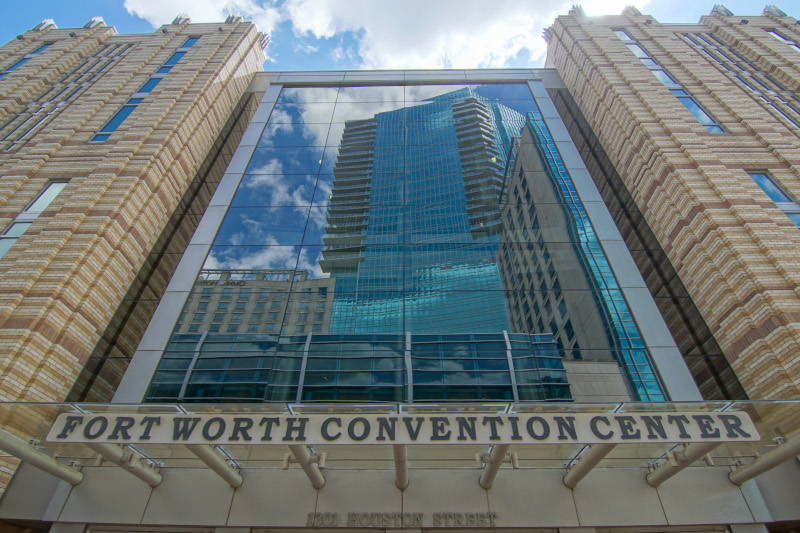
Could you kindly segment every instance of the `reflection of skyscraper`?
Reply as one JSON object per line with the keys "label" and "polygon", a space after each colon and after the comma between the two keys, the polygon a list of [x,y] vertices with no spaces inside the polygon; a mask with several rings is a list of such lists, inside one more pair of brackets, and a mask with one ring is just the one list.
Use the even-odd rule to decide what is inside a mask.
{"label": "reflection of skyscraper", "polygon": [[508,149],[525,121],[522,114],[479,95],[473,89],[465,88],[428,99],[419,105],[376,114],[372,119],[347,121],[334,171],[334,186],[329,208],[321,267],[338,281],[331,327],[331,332],[464,332],[497,331],[509,329],[504,297],[495,258],[496,244],[499,240],[500,216],[499,202]]}

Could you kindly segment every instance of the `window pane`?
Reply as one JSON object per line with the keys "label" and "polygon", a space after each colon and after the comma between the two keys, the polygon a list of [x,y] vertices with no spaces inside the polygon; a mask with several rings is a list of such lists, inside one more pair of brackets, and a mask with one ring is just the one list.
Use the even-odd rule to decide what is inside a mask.
{"label": "window pane", "polygon": [[162,78],[151,78],[137,91],[140,93],[148,93],[159,84]]}
{"label": "window pane", "polygon": [[14,239],[8,238],[10,239],[0,239],[0,258],[2,258],[5,254],[16,241],[18,239]]}
{"label": "window pane", "polygon": [[162,67],[157,70],[156,73],[160,74],[164,74],[170,72],[170,70],[173,68],[170,66],[166,67]]}
{"label": "window pane", "polygon": [[193,46],[199,39],[199,37],[190,37],[182,44],[180,48],[189,48]]}
{"label": "window pane", "polygon": [[40,53],[52,45],[54,43],[45,43],[37,49],[31,53],[31,55]]}
{"label": "window pane", "polygon": [[678,85],[665,71],[661,70],[652,70],[651,72],[665,85]]}
{"label": "window pane", "polygon": [[100,131],[102,133],[109,133],[115,131],[119,126],[132,112],[135,108],[135,106],[130,106],[126,105],[121,108],[109,121]]}
{"label": "window pane", "polygon": [[750,173],[751,177],[770,198],[775,202],[793,202],[790,198],[772,181],[770,177],[763,173]]}
{"label": "window pane", "polygon": [[28,228],[32,224],[29,222],[22,223],[12,223],[7,229],[3,235],[5,237],[18,237],[22,235]]}
{"label": "window pane", "polygon": [[30,206],[24,212],[42,212],[64,188],[66,186],[66,182],[55,182],[49,184]]}
{"label": "window pane", "polygon": [[773,30],[767,32],[772,35],[772,36],[785,43],[789,44],[793,41],[791,41],[779,33]]}
{"label": "window pane", "polygon": [[800,213],[787,213],[788,218],[797,226],[800,227]]}
{"label": "window pane", "polygon": [[633,40],[625,31],[621,30],[614,30],[614,33],[619,39],[624,40]]}
{"label": "window pane", "polygon": [[627,44],[628,48],[639,58],[646,58],[650,57],[648,53],[641,48],[640,46],[633,44]]}
{"label": "window pane", "polygon": [[706,125],[714,125],[715,121],[692,99],[688,97],[682,97],[684,98],[679,98],[679,100],[701,124]]}
{"label": "window pane", "polygon": [[185,52],[175,52],[164,64],[164,66],[168,66],[175,65],[185,54]]}
{"label": "window pane", "polygon": [[6,69],[5,71],[8,72],[12,71],[16,69],[21,66],[28,61],[29,61],[30,58],[23,58]]}

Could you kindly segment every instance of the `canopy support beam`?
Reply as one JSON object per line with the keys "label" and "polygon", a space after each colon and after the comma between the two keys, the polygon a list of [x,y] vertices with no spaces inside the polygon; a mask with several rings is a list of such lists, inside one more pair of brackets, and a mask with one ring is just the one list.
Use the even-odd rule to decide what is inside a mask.
{"label": "canopy support beam", "polygon": [[113,444],[103,443],[87,443],[86,446],[99,454],[105,459],[116,464],[145,482],[152,487],[158,486],[163,479],[162,475],[151,468],[143,464],[138,453],[133,451],[127,452],[123,448]]}
{"label": "canopy support beam", "polygon": [[323,488],[326,482],[326,481],[319,468],[318,464],[312,461],[311,454],[308,448],[304,445],[289,445],[289,448],[295,459],[300,465],[310,480],[314,488],[319,489]]}
{"label": "canopy support beam", "polygon": [[407,449],[405,445],[393,445],[393,450],[396,475],[396,485],[398,489],[402,490],[406,489],[409,485],[407,454]]}
{"label": "canopy support beam", "polygon": [[674,464],[670,459],[664,462],[646,476],[646,480],[649,485],[656,487],[706,455],[722,443],[716,442],[711,443],[694,443],[684,447],[683,451],[676,455]]}
{"label": "canopy support beam", "polygon": [[28,443],[7,432],[4,430],[0,430],[0,448],[11,455],[29,463],[33,466],[73,485],[79,484],[83,478],[83,474],[79,471],[58,461],[52,457],[38,450]]}
{"label": "canopy support beam", "polygon": [[800,437],[796,437],[772,450],[764,455],[759,457],[753,462],[734,471],[729,474],[729,478],[732,483],[739,485],[787,461],[800,455]]}
{"label": "canopy support beam", "polygon": [[573,490],[581,480],[615,448],[616,444],[594,444],[589,446],[588,450],[575,461],[572,467],[563,478],[564,485]]}
{"label": "canopy support beam", "polygon": [[492,448],[489,460],[485,466],[479,481],[480,486],[485,489],[490,489],[493,483],[495,477],[510,448],[511,444],[495,444]]}
{"label": "canopy support beam", "polygon": [[187,444],[186,447],[188,449],[212,470],[217,474],[233,488],[237,488],[242,485],[243,481],[241,474],[231,467],[225,459],[219,452],[216,447],[202,444],[198,445],[191,444]]}

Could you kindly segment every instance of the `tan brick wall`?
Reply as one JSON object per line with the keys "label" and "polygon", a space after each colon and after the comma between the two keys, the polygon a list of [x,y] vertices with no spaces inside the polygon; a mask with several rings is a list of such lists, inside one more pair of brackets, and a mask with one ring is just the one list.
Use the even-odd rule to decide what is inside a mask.
{"label": "tan brick wall", "polygon": [[[250,23],[181,24],[146,35],[116,35],[112,28],[32,31],[0,48],[0,66],[5,67],[46,41],[55,44],[0,81],[0,125],[105,44],[132,43],[133,47],[50,120],[46,127],[14,150],[0,152],[0,227],[5,228],[51,180],[70,180],[65,189],[0,261],[0,399],[7,401],[62,401],[106,328],[169,219],[249,83],[253,72],[260,70],[264,58],[256,28]],[[190,35],[202,37],[105,143],[88,143],[90,138]]]}
{"label": "tan brick wall", "polygon": [[[707,16],[697,25],[664,25],[629,8],[620,16],[594,19],[592,23],[575,12],[557,19],[551,30],[547,64],[556,68],[595,132],[751,398],[791,398],[800,394],[800,264],[797,260],[800,231],[748,176],[747,171],[766,170],[795,198],[800,200],[800,131],[785,122],[679,36],[682,32],[711,31],[791,89],[800,86],[800,54],[766,33],[763,28],[778,28],[800,40],[793,18],[743,17]],[[610,30],[625,29],[728,131],[724,134],[709,134],[678,101]]]}

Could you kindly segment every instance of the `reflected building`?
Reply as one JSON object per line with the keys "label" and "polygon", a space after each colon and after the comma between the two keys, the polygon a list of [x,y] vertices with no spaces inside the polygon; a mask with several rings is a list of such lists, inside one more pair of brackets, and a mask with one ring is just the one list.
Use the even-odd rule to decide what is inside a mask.
{"label": "reflected building", "polygon": [[[175,328],[175,333],[268,333],[281,334],[328,333],[332,307],[331,303],[335,280],[330,278],[308,279],[308,273],[291,270],[203,270],[198,278]],[[290,305],[288,298],[293,287],[300,297]]]}
{"label": "reflected building", "polygon": [[483,97],[469,87],[425,99],[416,105],[376,114],[373,118],[346,122],[337,159],[320,266],[338,281],[331,331],[341,333],[408,331],[416,333],[485,332],[509,330],[503,290],[494,256],[501,229],[499,202],[512,139],[518,135],[526,119],[521,113]]}
{"label": "reflected building", "polygon": [[541,113],[536,109],[530,113],[517,145],[515,163],[508,177],[507,199],[502,211],[504,230],[497,257],[504,286],[511,294],[507,301],[513,329],[517,331],[553,335],[558,353],[567,361],[616,361],[626,374],[626,382],[636,397],[657,400],[664,398],[655,373],[649,363],[644,341],[625,300],[595,231]]}

